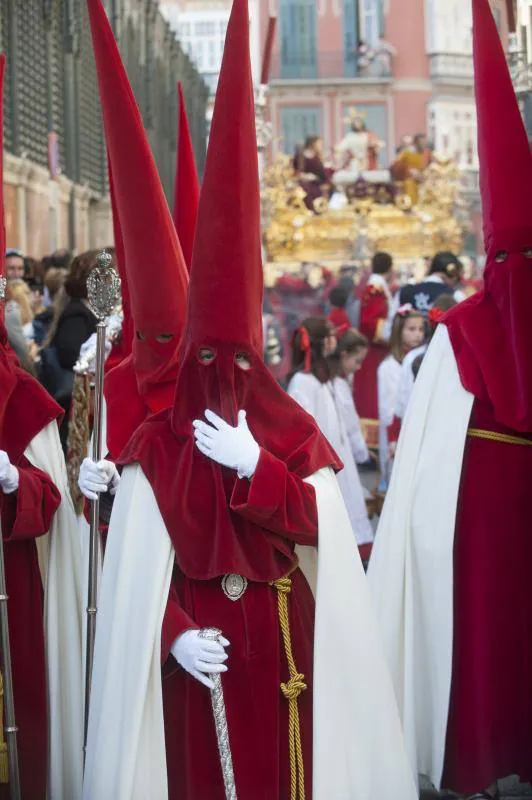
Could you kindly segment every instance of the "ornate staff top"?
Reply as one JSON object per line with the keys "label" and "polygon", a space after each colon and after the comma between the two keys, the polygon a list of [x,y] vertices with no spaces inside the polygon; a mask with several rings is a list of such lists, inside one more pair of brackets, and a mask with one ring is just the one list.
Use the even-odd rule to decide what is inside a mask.
{"label": "ornate staff top", "polygon": [[90,273],[87,279],[87,286],[89,307],[101,323],[111,314],[118,303],[120,298],[120,291],[121,281],[117,272],[111,267],[112,257],[110,253],[103,249],[97,256],[97,265]]}

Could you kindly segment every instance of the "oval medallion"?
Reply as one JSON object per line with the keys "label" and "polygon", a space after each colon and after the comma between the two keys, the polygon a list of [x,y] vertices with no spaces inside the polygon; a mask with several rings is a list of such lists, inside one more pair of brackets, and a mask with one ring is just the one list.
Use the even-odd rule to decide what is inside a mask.
{"label": "oval medallion", "polygon": [[239,600],[245,592],[247,588],[248,582],[246,578],[238,574],[226,574],[222,579],[222,588],[224,593],[230,600],[235,601]]}

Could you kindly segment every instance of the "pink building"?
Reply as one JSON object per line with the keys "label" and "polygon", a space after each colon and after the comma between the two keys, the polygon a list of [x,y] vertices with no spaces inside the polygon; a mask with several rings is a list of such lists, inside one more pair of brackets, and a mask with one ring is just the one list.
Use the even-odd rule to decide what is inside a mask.
{"label": "pink building", "polygon": [[[436,150],[454,156],[468,174],[473,198],[477,187],[476,124],[473,95],[473,73],[471,49],[471,10],[469,0],[264,0],[260,3],[262,36],[264,40],[268,16],[274,14],[279,18],[270,79],[269,105],[274,132],[273,149],[290,153],[310,134],[321,134],[327,153],[341,140],[349,125],[349,115],[355,109],[364,114],[368,129],[373,130],[386,145],[380,156],[382,167],[390,164],[403,135],[426,131]],[[502,33],[506,35],[506,0],[493,0],[494,11]],[[369,48],[369,58],[363,54]]]}

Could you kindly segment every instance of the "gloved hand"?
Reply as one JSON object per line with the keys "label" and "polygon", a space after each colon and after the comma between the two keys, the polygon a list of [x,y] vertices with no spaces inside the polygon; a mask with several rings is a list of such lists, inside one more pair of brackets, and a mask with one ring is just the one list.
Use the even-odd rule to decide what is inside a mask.
{"label": "gloved hand", "polygon": [[0,486],[5,494],[10,494],[15,492],[19,486],[19,473],[17,468],[12,465],[6,452],[0,449]]}
{"label": "gloved hand", "polygon": [[224,648],[229,646],[229,641],[220,635],[219,639],[220,643],[200,637],[200,630],[187,630],[176,639],[171,648],[171,652],[176,660],[188,673],[210,689],[214,687],[208,674],[227,672],[227,667],[224,663],[228,658]]}
{"label": "gloved hand", "polygon": [[237,470],[239,479],[245,477],[249,479],[254,475],[260,455],[260,448],[248,428],[245,411],[238,411],[238,427],[232,427],[212,411],[206,409],[205,416],[210,425],[200,420],[195,420],[193,424],[197,447],[203,454],[222,465]]}
{"label": "gloved hand", "polygon": [[89,458],[85,458],[81,466],[78,481],[78,486],[85,497],[91,500],[96,500],[99,493],[104,493],[109,490],[112,495],[116,493],[120,480],[120,476],[114,463],[106,460],[102,460],[97,463]]}

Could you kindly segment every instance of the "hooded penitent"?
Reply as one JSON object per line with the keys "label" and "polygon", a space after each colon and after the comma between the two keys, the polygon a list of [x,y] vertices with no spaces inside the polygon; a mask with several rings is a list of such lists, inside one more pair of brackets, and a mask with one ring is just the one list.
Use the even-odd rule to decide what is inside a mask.
{"label": "hooded penitent", "polygon": [[530,347],[530,323],[532,313],[532,157],[502,45],[488,0],[473,0],[475,85],[478,117],[478,142],[485,245],[487,254],[484,290],[451,311],[446,319],[463,386],[477,398],[491,403],[497,422],[513,430],[532,431],[532,353]]}
{"label": "hooded penitent", "polygon": [[178,86],[179,117],[175,188],[174,209],[174,221],[187,266],[190,270],[197,219],[200,188],[191,136],[182,84],[179,81]]}
{"label": "hooded penitent", "polygon": [[[8,451],[11,462],[16,462],[22,455],[31,441],[48,423],[61,416],[62,410],[34,378],[20,368],[17,357],[9,345],[5,323],[5,311],[3,297],[0,301],[0,449]],[[5,263],[6,241],[3,187],[3,90],[5,67],[5,54],[0,56],[0,280],[5,283]]]}
{"label": "hooded penitent", "polygon": [[[236,474],[202,455],[195,446],[192,423],[209,408],[235,426],[239,409],[246,409],[249,427],[261,447],[287,464],[290,470],[303,478],[328,465],[340,466],[336,456],[311,419],[275,382],[262,359],[262,276],[260,222],[260,204],[253,92],[249,56],[249,18],[246,0],[235,0],[229,23],[212,124],[200,202],[191,273],[187,323],[173,408],[147,421],[135,435],[121,458],[124,463],[139,462],[150,482],[172,540],[180,569],[191,578],[206,579],[228,573],[244,574],[251,580],[269,581],[286,574],[295,559],[287,540],[242,517],[232,509],[233,492],[237,483]],[[247,372],[237,365],[237,356],[244,352],[252,364]],[[200,360],[200,352],[209,348],[215,357],[207,364]]]}
{"label": "hooded penitent", "polygon": [[158,411],[171,405],[178,365],[178,351],[185,318],[188,282],[187,269],[137,104],[127,77],[113,33],[101,0],[87,0],[113,186],[114,208],[122,234],[124,258],[134,331],[132,355],[108,375],[106,389],[109,449],[115,457],[147,413]]}

